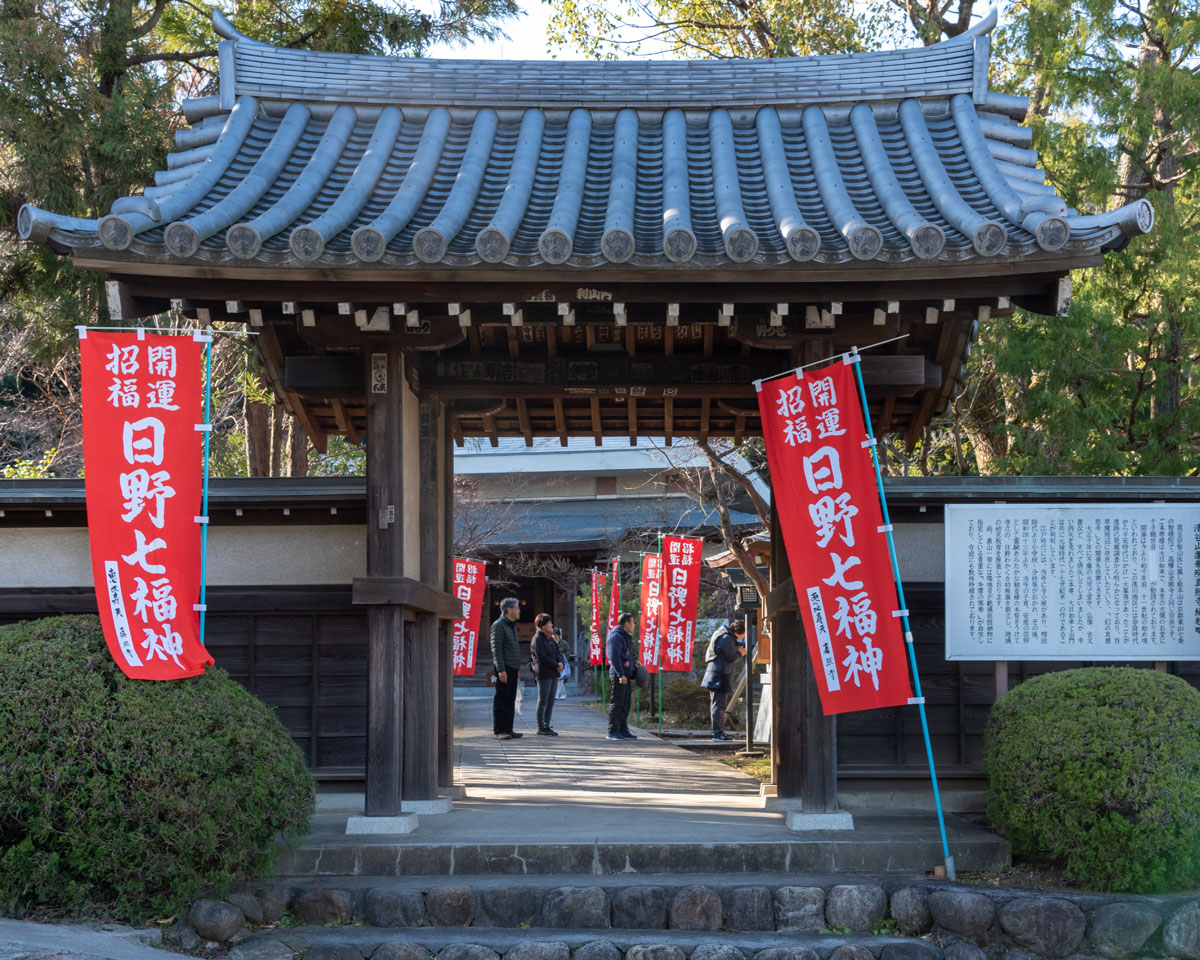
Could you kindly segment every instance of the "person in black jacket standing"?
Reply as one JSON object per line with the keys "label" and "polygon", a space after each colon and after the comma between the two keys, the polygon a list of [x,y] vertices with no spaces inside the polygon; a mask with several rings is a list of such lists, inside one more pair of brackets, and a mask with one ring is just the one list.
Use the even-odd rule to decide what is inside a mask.
{"label": "person in black jacket standing", "polygon": [[548,736],[557,736],[550,723],[554,702],[554,693],[558,683],[558,678],[563,669],[564,661],[557,642],[551,616],[547,613],[540,613],[535,620],[535,629],[530,646],[530,657],[538,692],[536,715],[538,726],[537,735]]}
{"label": "person in black jacket standing", "polygon": [[710,711],[712,726],[712,740],[717,741],[727,741],[733,739],[723,731],[724,715],[729,695],[732,691],[732,677],[733,667],[737,660],[745,654],[745,624],[743,620],[733,620],[713,637],[706,655],[706,670],[701,685],[710,692]]}
{"label": "person in black jacket standing", "polygon": [[496,686],[493,705],[494,723],[494,734],[497,739],[505,740],[522,737],[521,733],[514,731],[515,699],[519,682],[520,650],[515,624],[520,617],[519,599],[509,597],[502,600],[500,605],[501,615],[491,625],[490,638],[496,681]]}
{"label": "person in black jacket standing", "polygon": [[622,613],[618,618],[617,625],[607,637],[606,649],[610,667],[611,691],[608,740],[633,740],[638,738],[628,730],[628,720],[631,698],[632,678],[636,669],[632,633],[635,628],[635,619],[632,613]]}

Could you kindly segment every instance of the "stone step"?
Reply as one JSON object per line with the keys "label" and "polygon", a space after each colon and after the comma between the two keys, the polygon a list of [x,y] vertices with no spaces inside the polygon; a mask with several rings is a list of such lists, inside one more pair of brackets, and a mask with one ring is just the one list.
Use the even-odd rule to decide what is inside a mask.
{"label": "stone step", "polygon": [[306,960],[427,960],[434,955],[440,960],[582,960],[819,960],[944,960],[941,948],[924,939],[889,936],[814,933],[651,930],[543,930],[378,927],[348,925],[280,927],[255,932],[234,947],[229,960],[281,960],[296,953]]}

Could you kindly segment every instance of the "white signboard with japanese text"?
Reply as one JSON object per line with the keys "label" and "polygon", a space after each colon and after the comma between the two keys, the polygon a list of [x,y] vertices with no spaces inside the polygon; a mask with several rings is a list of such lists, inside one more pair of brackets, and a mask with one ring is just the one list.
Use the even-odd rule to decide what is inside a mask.
{"label": "white signboard with japanese text", "polygon": [[951,660],[1153,661],[1200,660],[1200,504],[1038,505],[948,505],[945,509],[946,659]]}

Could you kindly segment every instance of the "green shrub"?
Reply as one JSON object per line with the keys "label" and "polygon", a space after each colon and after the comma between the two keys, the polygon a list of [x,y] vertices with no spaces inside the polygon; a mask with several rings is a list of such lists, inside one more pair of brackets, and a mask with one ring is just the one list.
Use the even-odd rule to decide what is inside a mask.
{"label": "green shrub", "polygon": [[661,699],[663,712],[671,721],[684,727],[699,726],[705,728],[710,727],[710,699],[708,691],[702,689],[691,675],[682,675],[664,684]]}
{"label": "green shrub", "polygon": [[994,705],[986,728],[984,769],[989,779],[989,816],[1021,856],[1061,861],[1068,876],[1093,889],[1149,893],[1188,886],[1200,881],[1200,693],[1182,680],[1148,669],[1101,667],[1056,672],[1029,679]]}
{"label": "green shrub", "polygon": [[231,880],[257,875],[270,867],[274,834],[300,835],[314,808],[315,788],[301,756],[273,712],[217,668],[199,677],[170,682],[132,681],[122,675],[108,652],[97,617],[60,617],[0,627],[0,907],[12,912],[40,905],[102,910],[133,922],[170,912],[209,888],[223,889]]}

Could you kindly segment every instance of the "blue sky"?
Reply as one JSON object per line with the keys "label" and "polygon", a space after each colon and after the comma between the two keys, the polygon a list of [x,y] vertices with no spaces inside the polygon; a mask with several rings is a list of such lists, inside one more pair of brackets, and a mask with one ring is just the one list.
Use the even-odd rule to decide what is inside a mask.
{"label": "blue sky", "polygon": [[[427,56],[441,58],[496,59],[552,59],[546,48],[545,32],[551,11],[550,5],[538,0],[521,0],[523,15],[516,20],[508,23],[505,29],[511,39],[488,43],[481,42],[465,47],[453,47],[439,44],[431,48]],[[579,57],[568,50],[557,51],[557,58],[564,59]]]}

